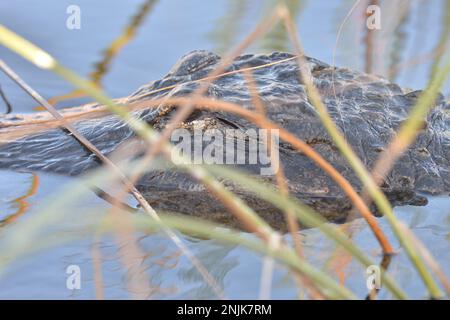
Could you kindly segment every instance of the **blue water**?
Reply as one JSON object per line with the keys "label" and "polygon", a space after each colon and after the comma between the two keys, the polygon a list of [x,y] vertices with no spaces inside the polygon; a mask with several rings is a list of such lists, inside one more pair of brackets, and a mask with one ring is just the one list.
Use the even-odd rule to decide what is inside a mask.
{"label": "blue water", "polygon": [[[157,2],[134,37],[113,60],[102,82],[104,88],[113,97],[125,96],[144,83],[162,77],[180,56],[192,49],[226,50],[239,42],[274,5],[271,1],[236,1],[169,0]],[[93,64],[101,60],[103,50],[120,34],[143,1],[35,1],[17,0],[0,2],[0,22],[48,51],[63,64],[86,76],[95,69]],[[95,298],[91,244],[94,240],[91,234],[84,235],[79,227],[80,220],[92,218],[92,209],[105,209],[109,206],[90,192],[62,214],[64,219],[43,229],[42,234],[74,233],[82,238],[67,244],[57,244],[46,250],[27,254],[7,266],[5,275],[0,275],[0,298],[67,299]],[[440,35],[444,1],[433,0],[425,1],[385,1],[382,10],[382,29],[377,35],[375,72],[385,76],[389,75],[393,53],[399,54],[399,63],[409,65],[396,75],[395,81],[404,86],[416,89],[423,88],[427,82],[431,59],[417,59],[433,50]],[[168,239],[161,235],[146,235],[138,242],[144,255],[133,258],[141,261],[154,293],[151,298],[215,298],[214,294],[188,261]],[[221,245],[211,240],[197,240],[181,235],[183,240],[205,265],[229,298],[248,299],[258,298],[262,260],[260,256],[240,247]],[[300,1],[294,14],[306,53],[331,64],[338,27],[354,2],[352,1]],[[428,247],[446,273],[450,275],[449,235],[450,231],[450,200],[446,198],[431,198],[428,207],[396,207],[396,213]],[[118,248],[123,244],[110,237],[100,239],[104,294],[106,298],[116,299],[135,297],[127,285],[130,275],[121,263]],[[27,198],[30,207],[9,226],[0,228],[1,258],[8,256],[8,249],[2,246],[4,240],[16,226],[24,225],[48,202],[56,199],[59,190],[74,180],[56,175],[40,174],[37,193]],[[364,70],[364,32],[361,7],[352,14],[344,27],[336,52],[336,64]],[[72,88],[52,74],[38,69],[1,46],[0,56],[36,90],[48,98],[68,93]],[[18,211],[17,198],[27,193],[32,176],[27,173],[0,171],[0,220]],[[409,295],[416,298],[423,298],[426,292],[416,273],[395,240],[385,219],[381,218],[379,222],[399,251],[388,270]],[[324,268],[334,248],[316,229],[301,231],[306,258],[319,268]],[[30,112],[36,104],[1,73],[0,84],[16,112]],[[297,298],[297,290],[288,271],[276,265],[271,298]],[[357,245],[376,260],[380,260],[380,250],[370,231],[361,220],[349,224],[356,229],[354,239]],[[343,278],[347,286],[363,297],[366,293],[364,269],[352,260],[343,270]],[[248,52],[270,51],[281,46],[289,50],[289,44],[273,34],[268,39],[257,41]],[[81,7],[81,30],[70,30],[65,27],[66,9],[71,3]],[[81,290],[69,290],[66,286],[66,267],[73,264],[81,267]],[[405,3],[410,5],[405,23],[395,32],[394,13],[400,15]],[[87,99],[79,98],[59,104],[63,106],[81,104]],[[39,244],[38,237],[25,242],[31,250]],[[448,81],[442,91],[448,96],[450,88]],[[383,288],[380,298],[391,298]]]}

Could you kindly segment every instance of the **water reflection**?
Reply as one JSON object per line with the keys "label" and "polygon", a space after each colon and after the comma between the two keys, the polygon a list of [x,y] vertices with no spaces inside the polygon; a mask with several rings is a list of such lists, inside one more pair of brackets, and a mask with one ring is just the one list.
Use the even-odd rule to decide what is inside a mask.
{"label": "water reflection", "polygon": [[[365,9],[368,4],[377,4],[379,1],[363,0],[346,25],[338,50],[337,63],[384,75],[397,80],[410,87],[423,87],[427,80],[433,59],[443,55],[448,45],[450,25],[450,0],[440,1],[434,9],[425,1],[380,1],[383,13],[384,32],[380,33],[365,29]],[[143,58],[142,47],[129,51],[129,59],[121,62],[137,61],[132,73],[121,73],[118,80],[111,85],[115,88],[122,88],[127,77],[141,76],[138,81],[148,81],[150,72],[160,64],[166,66],[174,63],[174,56],[178,57],[187,50],[203,48],[224,52],[237,43],[244,28],[272,10],[278,1],[229,0],[213,2],[200,2],[187,8],[188,12],[174,12],[183,2],[175,0],[155,17],[155,27],[147,29],[141,38],[152,39],[159,33],[169,34],[168,24],[179,21],[179,27],[166,42],[161,41],[157,44],[167,56],[158,51],[152,56],[152,42],[146,46],[148,57]],[[50,251],[43,255],[32,258],[32,263],[6,279],[1,279],[0,286],[0,297],[42,298],[51,297],[63,298],[76,297],[89,298],[94,286],[91,269],[90,242],[86,241]],[[138,242],[144,255],[136,258],[144,266],[153,290],[151,298],[213,298],[213,293],[193,267],[167,239],[157,235],[145,235]],[[261,259],[242,248],[222,245],[209,240],[189,242],[191,248],[231,298],[253,298],[257,297]],[[285,0],[287,5],[299,24],[306,50],[311,55],[330,63],[337,29],[354,2],[350,1],[315,1]],[[450,237],[450,214],[444,211],[448,206],[448,199],[433,199],[426,208],[405,207],[396,210],[400,218],[407,222],[429,247],[442,264],[445,272],[450,272],[448,241]],[[326,241],[317,230],[306,230],[302,232],[306,255],[317,267],[333,271],[337,278],[363,297],[366,293],[364,271],[350,256],[336,250],[334,245]],[[136,13],[125,28],[103,52],[103,56],[89,75],[91,80],[101,86],[107,73],[112,71],[114,61],[125,46],[138,39],[136,33],[155,6],[156,0],[137,2]],[[102,239],[100,248],[106,298],[128,298],[131,294],[126,284],[135,275],[121,265],[119,250],[110,238]],[[14,190],[13,202],[8,201],[8,210],[13,203],[15,212],[2,219],[3,225],[15,220],[28,210],[31,214],[34,209],[28,205],[39,184],[39,176],[33,176],[30,186],[11,172],[11,177],[1,173],[13,182],[4,183],[3,190]],[[405,255],[401,252],[392,261],[390,271],[413,297],[421,298],[424,290]],[[370,231],[361,221],[354,221],[344,226],[350,229],[351,238],[370,255],[376,259],[383,259]],[[85,271],[85,291],[75,294],[61,288],[64,281],[64,266],[71,263],[79,263]],[[278,24],[257,46],[256,51],[291,50],[282,25]],[[275,272],[273,298],[296,298],[296,289],[285,269],[279,268]],[[212,13],[210,19],[200,20],[198,3]],[[54,102],[77,97],[77,91],[50,100]],[[60,181],[44,176],[48,186],[60,185]],[[35,69],[29,68],[25,74],[27,78],[35,78]],[[103,6],[98,7],[85,5],[87,10],[104,10]],[[86,65],[91,64],[91,56],[78,61]],[[54,188],[46,188],[43,193],[51,197]],[[442,22],[435,24],[437,6]],[[76,216],[68,225],[54,228],[72,228]],[[383,289],[379,294],[382,299],[390,296]],[[388,225],[381,219],[382,228],[389,230]],[[184,37],[189,38],[184,45],[179,43]],[[41,279],[39,289],[32,284]],[[98,36],[108,38],[111,34],[102,34]],[[22,194],[24,184],[28,189]],[[144,66],[145,61],[153,62]],[[27,281],[22,280],[27,273]],[[42,289],[47,292],[42,297]],[[144,69],[144,75],[138,74]]]}
{"label": "water reflection", "polygon": [[11,113],[12,109],[12,106],[6,96],[0,84],[0,97],[4,104],[5,104],[6,108],[5,114]]}
{"label": "water reflection", "polygon": [[0,220],[0,227],[5,226],[15,221],[20,217],[26,213],[30,206],[29,198],[33,196],[37,193],[39,186],[39,176],[35,173],[31,173],[31,180],[30,185],[25,194],[18,197],[9,202],[18,209],[13,213]]}

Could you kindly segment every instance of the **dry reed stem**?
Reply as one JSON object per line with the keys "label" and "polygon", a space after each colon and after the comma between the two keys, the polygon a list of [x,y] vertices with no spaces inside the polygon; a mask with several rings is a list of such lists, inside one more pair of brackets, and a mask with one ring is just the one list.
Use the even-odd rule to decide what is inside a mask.
{"label": "dry reed stem", "polygon": [[[347,14],[339,26],[338,31],[336,37],[335,43],[333,48],[332,59],[332,67],[335,67],[336,63],[335,64],[336,53],[339,41],[340,41],[340,37],[342,33],[343,28],[347,21],[350,17],[361,1],[362,0],[356,0]],[[332,82],[334,83],[334,78],[332,78]],[[334,73],[332,76],[334,77]]]}
{"label": "dry reed stem", "polygon": [[[94,63],[95,68],[88,76],[93,85],[101,88],[102,86],[101,82],[103,78],[107,73],[113,60],[131,40],[133,40],[139,27],[141,27],[148,14],[152,12],[157,0],[144,0],[142,4],[139,7],[136,13],[132,16],[127,25],[123,28],[122,33],[111,42],[108,47],[104,48],[102,51],[102,59]],[[53,97],[47,101],[52,105],[56,105],[56,103],[70,99],[85,97],[87,96],[81,89],[74,89],[74,90],[66,94]],[[34,110],[39,110],[40,106],[34,108]]]}
{"label": "dry reed stem", "polygon": [[[366,28],[366,34],[364,38],[365,46],[365,72],[369,74],[373,72],[373,64],[374,66],[373,60],[374,56],[373,58],[374,37],[374,33],[375,31],[368,28]],[[379,6],[379,0],[368,0],[367,6],[368,5],[375,5]],[[368,13],[367,13],[365,14],[366,20],[369,15]]]}
{"label": "dry reed stem", "polygon": [[[286,197],[290,194],[286,182],[286,178],[284,172],[283,166],[271,151],[272,147],[271,134],[269,133],[268,137],[263,137],[265,143],[270,154],[271,159],[271,163],[278,163],[279,170],[276,171],[276,182],[280,191],[280,193]],[[252,102],[256,109],[258,113],[262,118],[266,118],[266,109],[263,102],[259,97],[256,85],[252,75],[249,71],[244,71],[243,74],[247,84],[250,94]],[[296,251],[300,258],[304,258],[303,251],[301,245],[301,241],[299,237],[299,232],[300,228],[293,212],[289,211],[285,211],[285,216],[287,223],[288,229],[292,237]]]}

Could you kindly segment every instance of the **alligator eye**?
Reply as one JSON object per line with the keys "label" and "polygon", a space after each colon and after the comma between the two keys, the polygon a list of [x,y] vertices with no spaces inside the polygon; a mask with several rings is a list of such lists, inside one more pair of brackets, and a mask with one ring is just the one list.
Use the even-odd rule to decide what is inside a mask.
{"label": "alligator eye", "polygon": [[385,149],[382,147],[376,146],[375,148],[374,146],[374,151],[375,151],[379,153],[384,151]]}

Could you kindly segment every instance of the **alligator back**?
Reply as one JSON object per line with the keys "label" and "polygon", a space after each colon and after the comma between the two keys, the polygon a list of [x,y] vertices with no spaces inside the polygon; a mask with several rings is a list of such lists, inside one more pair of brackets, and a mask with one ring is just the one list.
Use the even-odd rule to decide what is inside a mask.
{"label": "alligator back", "polygon": [[[380,153],[393,137],[419,96],[420,91],[406,90],[382,78],[343,68],[334,68],[313,58],[306,59],[314,81],[331,116],[343,133],[346,139],[368,168],[372,168]],[[298,76],[299,68],[292,54],[276,52],[269,55],[245,55],[237,57],[227,69],[228,74],[218,78],[208,86],[207,95],[215,99],[236,103],[248,109],[254,108],[243,74],[235,71],[244,68],[251,68],[261,101],[265,104],[268,117],[309,144],[342,173],[358,191],[362,186],[345,159],[339,152],[321,123],[313,106],[309,101],[303,85]],[[450,106],[441,95],[435,102],[417,139],[396,164],[384,182],[383,188],[394,204],[424,204],[424,199],[419,194],[448,194],[450,187]],[[76,175],[99,165],[97,159],[80,145],[74,138],[60,129],[53,129],[5,143],[0,147],[0,168],[42,170],[72,175]],[[177,107],[153,106],[150,101],[156,97],[185,96],[193,92],[204,77],[216,67],[221,57],[207,51],[194,51],[184,56],[164,78],[143,86],[127,98],[128,102],[149,101],[149,109],[135,113],[159,131],[163,129]],[[334,220],[340,219],[351,207],[348,200],[333,180],[304,155],[295,152],[290,145],[280,142],[280,158],[285,170],[290,191],[303,200]],[[202,185],[182,173],[148,168],[149,172],[141,180],[138,186],[157,207],[195,214],[216,212],[217,220],[226,220],[225,209],[217,205],[212,209],[210,199]],[[103,152],[108,155],[124,142],[134,137],[133,131],[113,115],[76,122],[74,126]],[[219,111],[196,111],[182,126],[188,129],[206,127],[218,130],[233,129],[245,135],[248,129],[256,128],[252,123],[235,115]],[[269,212],[266,216],[273,219],[273,210],[237,187],[230,186],[261,211]],[[242,169],[256,173],[261,168],[248,165],[235,165]],[[10,121],[14,116],[3,117],[3,122]],[[264,177],[266,181],[274,177]]]}

